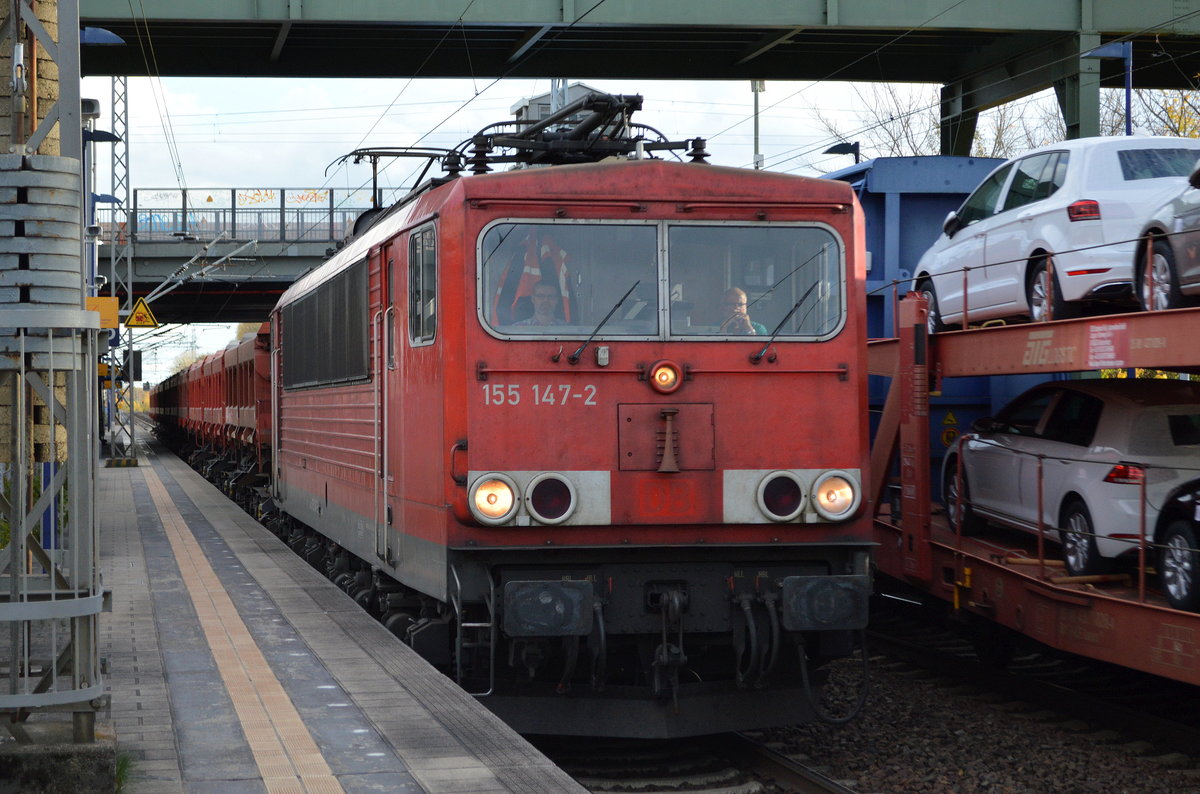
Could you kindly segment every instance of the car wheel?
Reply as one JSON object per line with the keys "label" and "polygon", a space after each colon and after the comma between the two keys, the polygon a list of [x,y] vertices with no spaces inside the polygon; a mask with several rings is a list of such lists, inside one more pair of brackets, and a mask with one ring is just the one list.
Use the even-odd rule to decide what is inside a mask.
{"label": "car wheel", "polygon": [[931,280],[925,280],[920,283],[918,290],[926,299],[928,304],[927,317],[927,330],[930,335],[944,331],[946,327],[941,318],[940,312],[935,290]]}
{"label": "car wheel", "polygon": [[974,513],[970,503],[970,491],[965,472],[961,475],[961,512],[960,505],[956,457],[951,457],[946,463],[944,470],[942,493],[943,502],[951,529],[965,536],[976,534],[982,528],[984,521]]}
{"label": "car wheel", "polygon": [[1179,287],[1173,253],[1168,243],[1162,239],[1154,241],[1149,265],[1141,257],[1137,269],[1138,296],[1141,307],[1148,311],[1178,308],[1184,305],[1184,299]]}
{"label": "car wheel", "polygon": [[1054,319],[1065,319],[1076,316],[1078,311],[1075,305],[1063,299],[1058,276],[1052,273],[1048,257],[1043,257],[1038,260],[1030,274],[1026,288],[1030,317],[1033,322],[1041,322]]}
{"label": "car wheel", "polygon": [[1082,501],[1076,500],[1070,502],[1064,512],[1060,536],[1064,559],[1068,573],[1073,576],[1081,576],[1105,573],[1108,568],[1108,561],[1100,557],[1095,539],[1095,534],[1089,510]]}
{"label": "car wheel", "polygon": [[1168,526],[1160,548],[1158,569],[1162,588],[1170,605],[1176,609],[1200,611],[1200,553],[1195,530],[1187,520],[1178,520]]}

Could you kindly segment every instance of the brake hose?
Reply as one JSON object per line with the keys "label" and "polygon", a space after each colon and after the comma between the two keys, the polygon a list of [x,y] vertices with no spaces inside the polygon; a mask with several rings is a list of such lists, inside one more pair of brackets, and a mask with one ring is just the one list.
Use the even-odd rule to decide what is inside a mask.
{"label": "brake hose", "polygon": [[828,714],[814,696],[809,678],[806,654],[802,638],[800,644],[799,651],[802,679],[806,695],[816,717],[821,721],[829,724],[838,725],[846,724],[856,717],[863,710],[869,691],[869,662],[865,639],[865,630],[858,630],[858,634],[862,655],[863,676],[858,698],[854,706],[848,714],[842,717],[835,717]]}

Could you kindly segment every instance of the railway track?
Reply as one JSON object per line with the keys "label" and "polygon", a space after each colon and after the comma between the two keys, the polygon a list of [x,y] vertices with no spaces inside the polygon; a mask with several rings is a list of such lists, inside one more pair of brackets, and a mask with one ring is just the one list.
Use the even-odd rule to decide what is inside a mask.
{"label": "railway track", "polygon": [[761,739],[744,734],[734,733],[684,740],[663,741],[623,740],[565,737],[534,739],[535,743],[548,757],[589,790],[598,794],[658,794],[662,792],[697,794],[853,794],[854,790],[810,767],[764,745]]}
{"label": "railway track", "polygon": [[882,599],[873,611],[870,640],[873,652],[920,667],[942,677],[990,691],[1080,720],[1136,740],[1150,742],[1157,751],[1194,755],[1200,747],[1200,690],[1174,681],[1045,648],[1028,641],[995,655],[1006,661],[1002,666],[980,660],[991,656],[995,645],[1006,646],[1013,638],[1002,633],[965,635],[954,626],[941,625],[923,614]]}

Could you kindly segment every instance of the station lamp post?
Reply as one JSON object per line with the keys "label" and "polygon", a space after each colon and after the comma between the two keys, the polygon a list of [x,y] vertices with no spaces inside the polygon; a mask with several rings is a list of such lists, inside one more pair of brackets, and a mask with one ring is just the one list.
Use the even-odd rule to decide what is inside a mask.
{"label": "station lamp post", "polygon": [[759,102],[759,94],[765,90],[765,81],[761,80],[751,80],[751,87],[754,99],[753,116],[753,141],[754,149],[753,166],[755,170],[762,170],[764,163],[764,158],[760,151]]}

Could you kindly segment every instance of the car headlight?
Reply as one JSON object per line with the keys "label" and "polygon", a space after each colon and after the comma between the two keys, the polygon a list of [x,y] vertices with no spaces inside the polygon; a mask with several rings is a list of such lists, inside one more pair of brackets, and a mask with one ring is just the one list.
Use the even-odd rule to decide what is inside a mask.
{"label": "car headlight", "polygon": [[805,507],[806,496],[803,483],[794,473],[786,471],[777,471],[769,474],[760,481],[756,494],[758,507],[771,520],[781,522],[791,521],[798,517]]}
{"label": "car headlight", "polygon": [[569,480],[559,475],[551,473],[544,473],[533,478],[527,487],[525,498],[527,510],[534,519],[544,524],[558,524],[566,520],[574,510],[577,502],[575,489]]}
{"label": "car headlight", "polygon": [[486,524],[493,525],[503,524],[512,518],[516,511],[518,502],[516,484],[504,474],[492,473],[478,478],[470,490],[469,499],[471,511],[478,520]]}
{"label": "car headlight", "polygon": [[818,478],[812,489],[812,499],[816,511],[827,520],[841,520],[847,518],[857,509],[860,499],[859,490],[854,480],[847,472],[831,471],[825,473]]}

